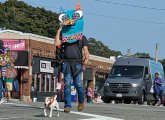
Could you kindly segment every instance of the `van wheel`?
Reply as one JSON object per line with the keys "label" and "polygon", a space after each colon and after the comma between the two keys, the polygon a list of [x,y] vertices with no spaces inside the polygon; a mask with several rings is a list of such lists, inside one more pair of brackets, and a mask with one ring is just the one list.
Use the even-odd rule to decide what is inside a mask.
{"label": "van wheel", "polygon": [[144,92],[143,92],[138,100],[138,104],[141,105],[143,105],[145,100],[145,96]]}
{"label": "van wheel", "polygon": [[111,101],[109,97],[103,97],[102,99],[104,103],[110,103],[110,101]]}

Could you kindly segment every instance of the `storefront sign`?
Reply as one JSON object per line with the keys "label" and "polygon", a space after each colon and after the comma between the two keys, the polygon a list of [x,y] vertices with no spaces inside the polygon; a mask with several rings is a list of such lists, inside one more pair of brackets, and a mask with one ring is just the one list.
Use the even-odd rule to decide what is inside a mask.
{"label": "storefront sign", "polygon": [[6,39],[2,40],[4,42],[4,46],[5,48],[8,47],[11,49],[9,50],[17,50],[24,51],[25,49],[25,40],[21,40],[11,39]]}
{"label": "storefront sign", "polygon": [[40,72],[51,73],[55,72],[54,71],[53,67],[51,67],[51,61],[46,61],[40,60]]}

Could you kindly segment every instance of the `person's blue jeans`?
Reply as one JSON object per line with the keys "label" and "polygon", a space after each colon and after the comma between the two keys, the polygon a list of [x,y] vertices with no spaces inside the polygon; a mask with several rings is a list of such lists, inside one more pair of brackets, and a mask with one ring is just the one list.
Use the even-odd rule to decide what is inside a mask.
{"label": "person's blue jeans", "polygon": [[3,84],[1,78],[0,80],[0,101],[2,98],[3,88]]}
{"label": "person's blue jeans", "polygon": [[71,105],[71,83],[73,79],[73,82],[76,88],[78,96],[78,101],[79,103],[83,103],[84,101],[84,90],[81,77],[82,75],[82,65],[80,64],[76,64],[75,69],[75,74],[72,74],[72,73],[69,63],[66,63],[66,62],[62,64],[62,71],[64,75],[64,103],[65,101],[64,105],[65,103],[64,107],[71,107],[69,108],[73,107]]}

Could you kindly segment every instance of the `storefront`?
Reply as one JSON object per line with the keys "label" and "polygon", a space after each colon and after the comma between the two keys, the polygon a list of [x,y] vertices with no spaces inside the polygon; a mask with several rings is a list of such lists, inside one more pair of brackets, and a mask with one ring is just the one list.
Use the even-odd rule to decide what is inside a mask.
{"label": "storefront", "polygon": [[56,70],[52,69],[50,66],[51,61],[55,59],[54,39],[49,38],[36,35],[28,33],[23,33],[18,31],[8,30],[4,30],[0,31],[0,39],[4,41],[4,47],[7,46],[12,50],[18,51],[18,56],[17,60],[14,64],[17,69],[18,73],[17,77],[19,85],[19,92],[13,92],[13,97],[15,98],[19,98],[24,101],[32,101],[32,99],[34,95],[41,96],[42,99],[44,95],[44,94],[49,95],[54,92],[55,92],[56,88],[57,75],[55,74]]}
{"label": "storefront", "polygon": [[51,68],[51,62],[55,60],[52,59],[37,57],[34,56],[33,59],[32,72],[32,76],[31,93],[31,98],[37,98],[38,101],[43,101],[43,98],[46,96],[53,96],[56,91],[57,84],[58,80],[58,68],[55,68],[55,70],[52,66]]}
{"label": "storefront", "polygon": [[[51,62],[54,61],[55,63],[55,56],[56,54],[54,44],[54,39],[28,33],[24,33],[16,31],[10,30],[2,30],[4,31],[0,31],[0,39],[3,40],[8,40],[8,42],[4,45],[9,45],[13,47],[14,47],[14,49],[18,51],[18,58],[16,62],[14,63],[16,68],[17,68],[18,73],[17,78],[19,82],[19,92],[13,92],[13,97],[19,98],[24,101],[29,101],[29,102],[33,100],[33,98],[37,98],[38,101],[43,101],[44,96],[53,96],[56,91],[58,83],[60,80],[61,87],[61,91],[63,94],[63,81],[61,76],[59,81],[58,76],[59,76],[57,67],[56,69],[55,69],[51,67]],[[103,73],[108,73],[110,70],[114,62],[107,58],[100,57],[92,55],[90,55],[90,60],[88,65],[87,66],[86,71],[83,76],[84,83],[84,87],[86,87],[87,81],[91,81],[94,90],[96,83],[96,74],[99,70]],[[11,45],[14,39],[15,44]]]}

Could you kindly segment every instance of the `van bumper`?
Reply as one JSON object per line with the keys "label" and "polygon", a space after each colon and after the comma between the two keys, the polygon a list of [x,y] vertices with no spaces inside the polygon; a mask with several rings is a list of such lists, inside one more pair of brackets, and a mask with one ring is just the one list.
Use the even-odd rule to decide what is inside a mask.
{"label": "van bumper", "polygon": [[141,91],[140,87],[132,88],[129,90],[125,91],[121,90],[115,91],[110,91],[112,90],[108,87],[104,87],[104,97],[107,97],[111,99],[134,99],[135,100],[140,98],[142,94],[142,89]]}
{"label": "van bumper", "polygon": [[126,94],[124,93],[125,94],[120,93],[116,94],[117,93],[104,93],[104,97],[109,97],[111,99],[131,99],[135,100],[140,98],[141,94],[137,94],[133,93],[135,94],[131,93]]}

